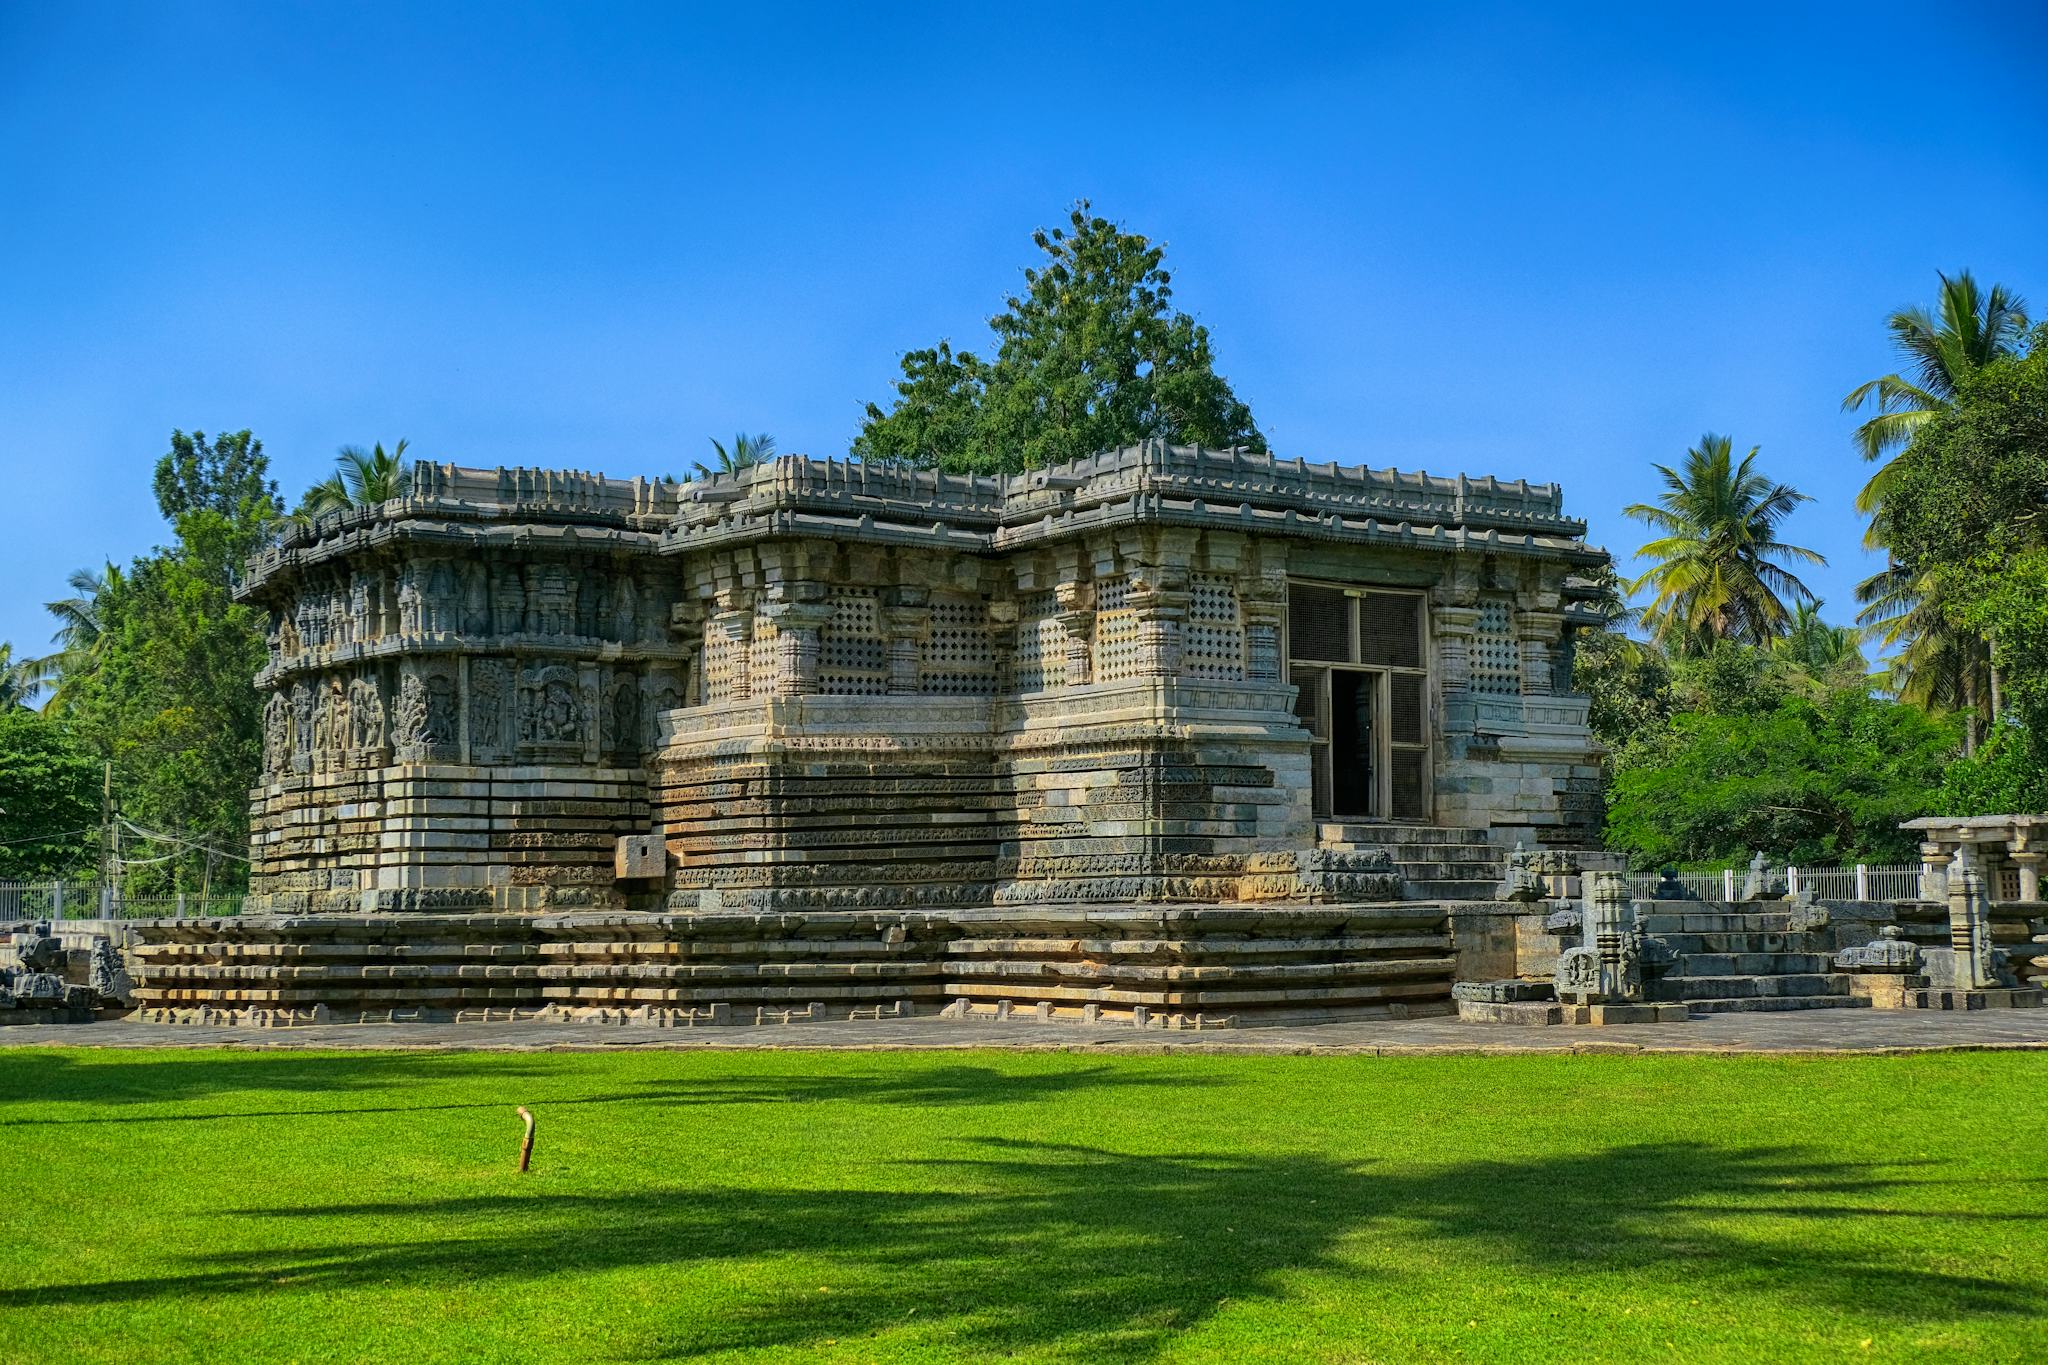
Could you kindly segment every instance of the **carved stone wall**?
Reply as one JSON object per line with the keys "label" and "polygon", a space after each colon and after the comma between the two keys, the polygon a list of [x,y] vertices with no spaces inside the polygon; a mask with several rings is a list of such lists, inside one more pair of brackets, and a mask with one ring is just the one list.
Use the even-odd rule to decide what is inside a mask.
{"label": "carved stone wall", "polygon": [[660,530],[675,510],[675,486],[522,470],[481,471],[420,465],[409,497],[291,529],[278,547],[251,563],[242,598],[268,610],[270,659],[256,681],[266,691],[264,779],[252,794],[252,886],[260,906],[305,913],[380,906],[462,908],[624,905],[608,874],[613,840],[648,824],[644,764],[658,739],[654,718],[688,688],[691,654],[669,631],[674,595],[655,559]]}
{"label": "carved stone wall", "polygon": [[[1575,838],[1598,799],[1583,702],[1556,689],[1575,614],[1572,573],[1600,562],[1553,487],[1361,470],[1151,444],[1009,479],[967,478],[795,458],[686,486],[564,472],[419,466],[408,496],[297,528],[252,564],[242,596],[270,612],[263,783],[252,794],[255,891],[277,910],[651,908],[696,912],[1155,902],[1358,902],[1399,894],[1386,860],[1320,848],[1310,797],[1310,736],[1296,717],[1286,658],[1290,583],[1300,575],[1427,594],[1430,629],[1427,707],[1435,822]],[[652,828],[668,839],[666,879],[618,880],[610,862],[614,840]]]}

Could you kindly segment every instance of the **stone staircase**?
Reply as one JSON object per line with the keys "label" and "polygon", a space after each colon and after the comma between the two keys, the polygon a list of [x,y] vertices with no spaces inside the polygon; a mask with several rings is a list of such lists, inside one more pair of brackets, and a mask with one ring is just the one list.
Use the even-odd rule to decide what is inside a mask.
{"label": "stone staircase", "polygon": [[1367,823],[1323,823],[1317,828],[1321,848],[1344,851],[1386,850],[1406,882],[1406,899],[1437,901],[1481,901],[1491,899],[1504,874],[1504,854],[1483,829]]}
{"label": "stone staircase", "polygon": [[1869,1007],[1870,999],[1851,993],[1851,976],[1831,970],[1832,957],[1826,933],[1792,930],[1790,909],[1757,911],[1720,903],[1679,901],[1639,902],[1639,914],[1645,933],[1669,946],[1677,959],[1662,975],[1649,983],[1648,1000],[1660,1003],[1683,1003],[1690,1014]]}

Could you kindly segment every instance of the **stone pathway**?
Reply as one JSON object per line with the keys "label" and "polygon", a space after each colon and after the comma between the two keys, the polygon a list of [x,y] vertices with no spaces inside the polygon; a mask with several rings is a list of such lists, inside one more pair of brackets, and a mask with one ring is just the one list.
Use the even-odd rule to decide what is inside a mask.
{"label": "stone pathway", "polygon": [[132,1048],[383,1049],[506,1051],[706,1050],[939,1050],[986,1049],[1123,1053],[1443,1055],[1554,1052],[1606,1053],[1881,1053],[1935,1050],[2048,1050],[2048,1009],[1961,1013],[1864,1009],[1709,1015],[1674,1024],[1544,1028],[1465,1023],[1454,1018],[1329,1022],[1195,1033],[1138,1030],[1125,1026],[951,1020],[934,1017],[866,1022],[679,1029],[613,1025],[524,1023],[320,1025],[286,1029],[155,1025],[119,1020],[80,1025],[0,1026],[0,1047],[37,1046]]}

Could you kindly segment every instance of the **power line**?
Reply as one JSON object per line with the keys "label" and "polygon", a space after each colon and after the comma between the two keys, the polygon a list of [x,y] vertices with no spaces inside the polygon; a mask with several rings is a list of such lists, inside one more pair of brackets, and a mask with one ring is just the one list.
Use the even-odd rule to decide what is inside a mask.
{"label": "power line", "polygon": [[208,853],[212,855],[245,863],[250,861],[245,857],[214,848],[212,846],[141,827],[122,815],[116,815],[117,822],[144,839],[167,843]]}
{"label": "power line", "polygon": [[95,832],[91,829],[83,829],[56,834],[27,837],[0,841],[0,846],[7,846],[57,841],[62,839]]}

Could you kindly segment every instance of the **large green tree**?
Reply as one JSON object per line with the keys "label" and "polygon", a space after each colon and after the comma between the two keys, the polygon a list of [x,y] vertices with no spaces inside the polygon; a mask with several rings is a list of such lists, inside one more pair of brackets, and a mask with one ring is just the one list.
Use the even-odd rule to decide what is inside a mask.
{"label": "large green tree", "polygon": [[1843,410],[1872,410],[1854,434],[1859,453],[1880,465],[1859,495],[1857,507],[1871,518],[1865,541],[1870,548],[1890,551],[1888,566],[1858,584],[1859,620],[1890,653],[1887,669],[1891,690],[1900,697],[1928,707],[1962,712],[1967,718],[1967,743],[1973,748],[1993,712],[1990,651],[1982,637],[1961,626],[1944,601],[1949,595],[1935,573],[1903,556],[1893,544],[1887,495],[1900,469],[1895,457],[1938,415],[1954,404],[1960,388],[1981,369],[2021,352],[2027,325],[2024,300],[2002,284],[1982,289],[1968,270],[1941,276],[1937,308],[1912,307],[1893,312],[1886,324],[1906,368],[1860,385],[1843,399]]}
{"label": "large green tree", "polygon": [[1897,825],[1930,810],[1958,744],[1953,725],[1907,705],[1844,689],[1817,698],[1766,689],[1753,705],[1726,710],[1693,710],[1674,715],[1667,731],[1616,769],[1609,781],[1607,842],[1651,866],[1667,863],[1734,865],[1758,849],[1807,864],[1910,860],[1913,844]]}
{"label": "large green tree", "polygon": [[1974,732],[1983,727],[1987,710],[2017,721],[2005,749],[2048,761],[2048,695],[2048,501],[2048,326],[2036,331],[2029,354],[2002,358],[1966,377],[1949,404],[1923,425],[1897,460],[1886,498],[1887,529],[1895,560],[1912,565],[1923,585],[1920,610],[1937,613],[1946,636],[1976,644],[1986,667],[1983,691],[1965,690],[1965,700],[1996,703],[1967,708]]}
{"label": "large green tree", "polygon": [[24,707],[0,707],[0,880],[39,880],[88,875],[94,868],[100,818],[100,764],[64,723]]}
{"label": "large green tree", "polygon": [[1793,617],[1787,603],[1813,602],[1813,594],[1786,564],[1826,564],[1819,553],[1781,540],[1782,523],[1807,496],[1785,484],[1773,482],[1756,469],[1758,447],[1736,462],[1730,438],[1709,433],[1687,453],[1681,468],[1655,465],[1666,486],[1655,505],[1632,504],[1624,512],[1662,534],[1635,552],[1652,566],[1629,585],[1631,592],[1649,590],[1653,596],[1642,617],[1658,641],[1679,652],[1694,652],[1717,640],[1761,644],[1783,633]]}
{"label": "large green tree", "polygon": [[[209,439],[202,433],[174,433],[171,449],[157,465],[155,487],[160,509],[174,532],[171,541],[106,581],[94,598],[100,639],[89,667],[77,677],[67,715],[74,732],[96,757],[112,762],[123,814],[142,826],[233,856],[244,852],[247,839],[246,796],[260,769],[260,705],[252,680],[266,655],[262,613],[232,600],[245,563],[274,533],[283,511],[259,441],[245,431]],[[149,845],[149,856],[176,855],[138,874],[151,885],[196,885],[210,874],[216,883],[239,875],[242,864],[195,848]]]}
{"label": "large green tree", "polygon": [[1163,247],[1094,214],[1085,200],[1072,209],[1067,227],[1038,230],[1032,238],[1046,260],[1023,273],[1025,286],[990,323],[996,345],[992,360],[952,348],[949,342],[905,354],[892,406],[869,405],[854,450],[862,459],[969,472],[1009,472],[1061,462],[1148,439],[1265,450],[1248,407],[1217,372],[1208,330],[1174,307]]}

